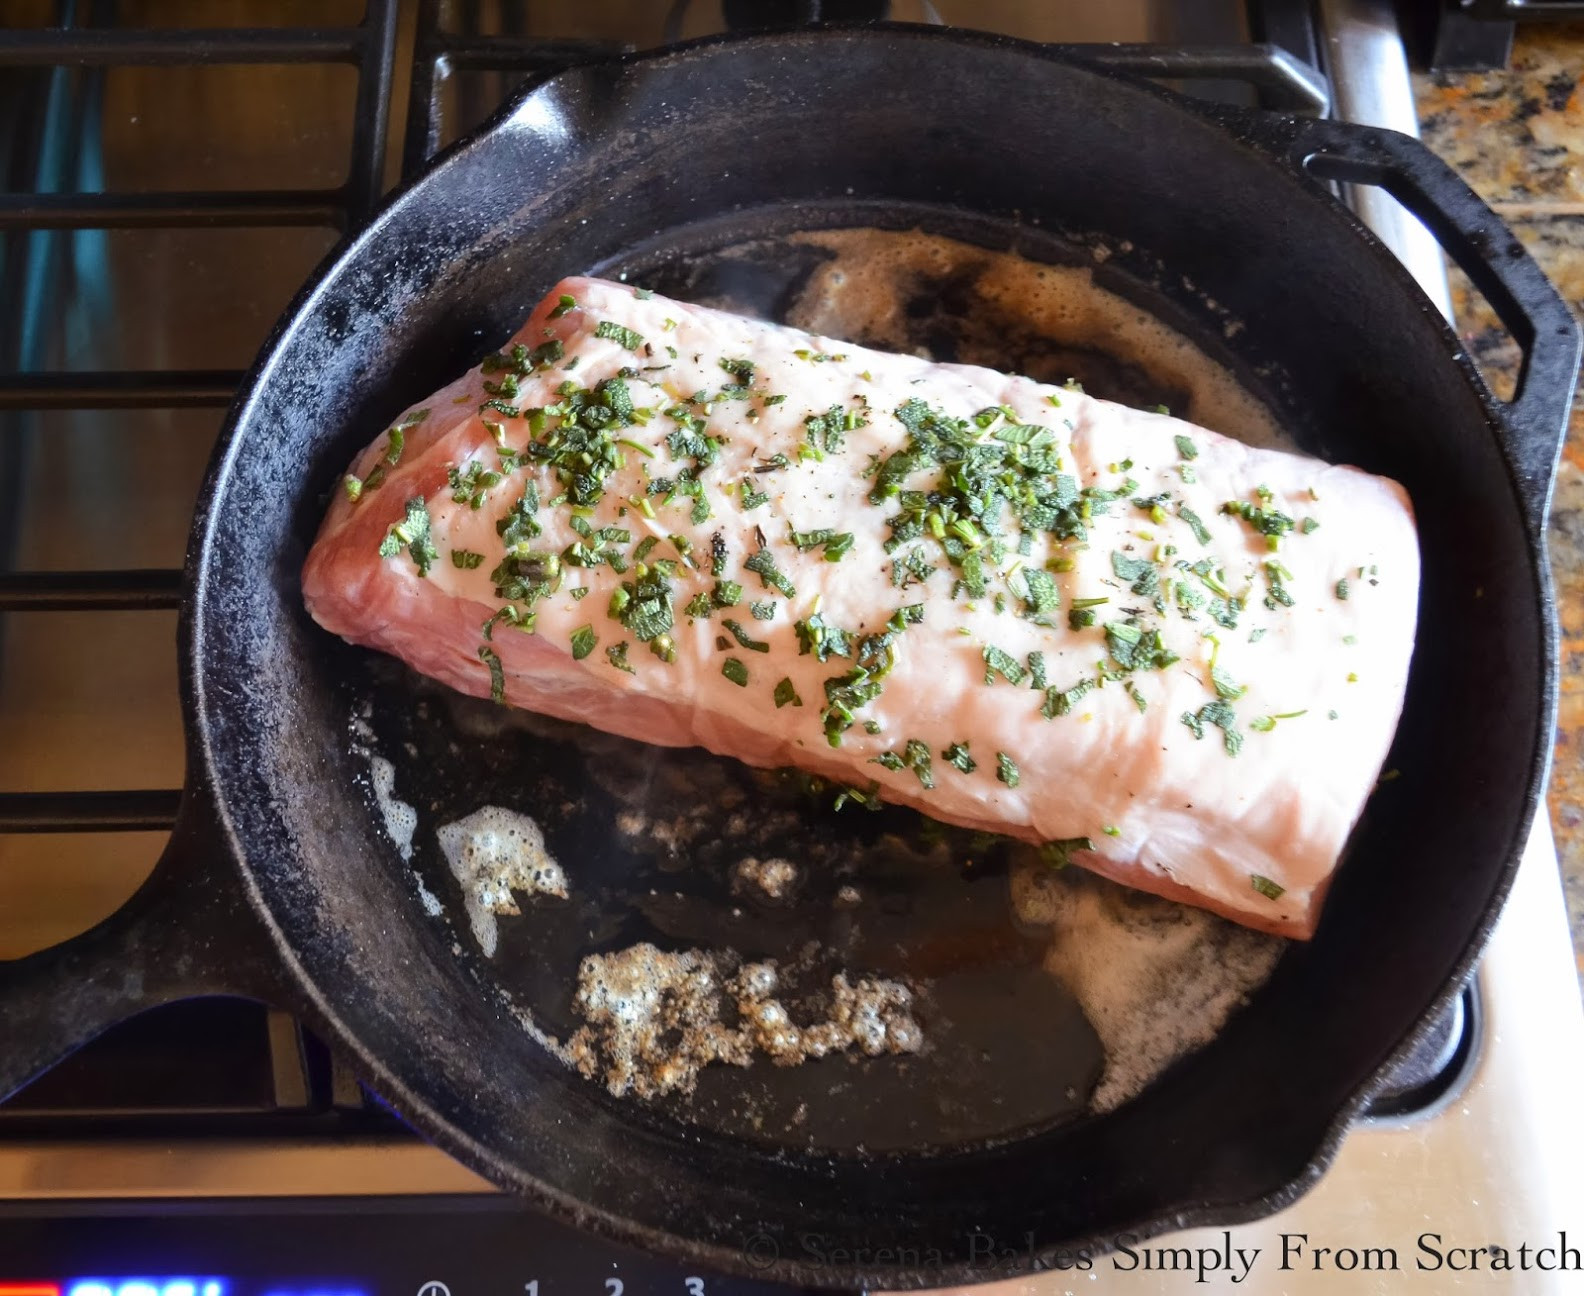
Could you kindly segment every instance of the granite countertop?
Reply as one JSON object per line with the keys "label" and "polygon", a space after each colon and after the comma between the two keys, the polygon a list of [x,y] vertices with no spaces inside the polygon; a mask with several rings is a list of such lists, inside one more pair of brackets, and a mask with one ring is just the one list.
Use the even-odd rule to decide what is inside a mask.
{"label": "granite countertop", "polygon": [[[1584,38],[1584,24],[1554,25],[1540,23],[1520,28],[1507,72],[1429,75],[1415,78],[1423,137],[1507,221],[1575,310],[1584,315]],[[1581,984],[1584,980],[1584,393],[1575,396],[1568,437],[1559,469],[1550,526],[1552,569],[1559,602],[1562,640],[1561,703],[1549,797]],[[1453,275],[1453,296],[1459,331],[1500,395],[1511,393],[1519,352],[1484,301],[1459,273]]]}

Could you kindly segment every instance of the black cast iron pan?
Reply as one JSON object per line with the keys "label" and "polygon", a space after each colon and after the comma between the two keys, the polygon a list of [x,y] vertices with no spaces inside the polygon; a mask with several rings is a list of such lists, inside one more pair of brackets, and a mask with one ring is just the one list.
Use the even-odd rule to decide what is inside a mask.
{"label": "black cast iron pan", "polygon": [[[180,647],[190,751],[182,821],[154,877],[121,912],[78,940],[0,968],[0,1093],[11,1090],[104,1026],[149,1005],[199,993],[253,994],[305,1015],[417,1129],[492,1180],[589,1229],[711,1266],[827,1286],[914,1286],[973,1279],[972,1232],[1032,1240],[1029,1251],[1260,1215],[1291,1200],[1318,1176],[1378,1077],[1464,979],[1509,885],[1547,770],[1556,667],[1542,523],[1580,346],[1564,306],[1509,233],[1444,166],[1411,140],[1384,132],[1209,108],[1013,41],[937,30],[881,27],[725,39],[575,70],[541,82],[404,192],[306,288],[261,355],[218,448],[192,531]],[[372,699],[401,792],[426,812],[466,794],[585,797],[584,817],[549,823],[571,871],[603,898],[535,939],[617,943],[641,929],[685,941],[715,923],[681,882],[676,905],[645,908],[623,892],[623,869],[651,867],[618,851],[599,822],[615,810],[560,735],[459,733],[443,701],[320,633],[301,609],[297,572],[340,469],[391,417],[498,343],[561,274],[622,271],[687,296],[723,287],[773,315],[799,272],[791,234],[816,227],[916,227],[1050,261],[1104,252],[1103,281],[1193,334],[1260,384],[1306,449],[1398,478],[1413,495],[1424,553],[1420,640],[1393,763],[1404,772],[1366,816],[1313,942],[1292,948],[1244,1012],[1135,1101],[1100,1119],[1036,1107],[1028,1072],[1063,1063],[1028,1042],[1065,1004],[1015,980],[986,982],[989,1058],[947,1104],[933,1100],[941,1074],[804,1068],[803,1095],[847,1114],[815,1139],[796,1133],[777,1094],[744,1072],[695,1111],[619,1101],[545,1057],[511,1011],[535,990],[533,947],[488,962],[424,908],[371,813],[347,727],[351,709]],[[1395,262],[1332,197],[1336,180],[1385,186],[1425,221],[1493,303],[1527,357],[1517,398],[1493,400],[1444,323]],[[816,846],[860,831],[793,808],[785,817]],[[952,350],[951,295],[936,285],[934,345]],[[800,1240],[809,1235],[869,1260],[820,1261]],[[736,931],[773,943],[772,921]],[[975,1117],[1009,1102],[1014,1118]]]}

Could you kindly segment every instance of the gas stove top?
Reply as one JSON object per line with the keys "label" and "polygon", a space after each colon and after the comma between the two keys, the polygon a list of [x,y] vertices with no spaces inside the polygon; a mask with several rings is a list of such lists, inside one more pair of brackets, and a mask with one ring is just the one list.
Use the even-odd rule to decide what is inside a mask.
{"label": "gas stove top", "polygon": [[[174,818],[184,761],[175,686],[174,612],[191,503],[225,406],[277,312],[337,238],[363,224],[388,188],[491,113],[524,77],[610,54],[747,25],[879,18],[953,23],[1080,47],[1085,56],[1219,100],[1414,128],[1406,66],[1388,6],[1356,0],[1079,4],[1002,0],[742,0],[463,2],[280,3],[227,8],[243,25],[219,28],[203,3],[59,3],[0,31],[0,110],[16,127],[0,150],[0,650],[0,796],[0,958],[15,958],[75,933],[115,909],[146,875]],[[602,1244],[529,1212],[414,1138],[325,1046],[288,1017],[245,1002],[209,1000],[160,1009],[114,1030],[0,1106],[0,1296],[362,1296],[388,1292],[459,1296],[510,1280],[526,1293],[788,1291],[691,1272]],[[1281,1230],[1369,1242],[1352,1224],[1399,1210],[1404,1254],[1423,1227],[1584,1230],[1584,1194],[1550,1145],[1584,1144],[1557,1076],[1584,1074],[1584,1045],[1549,841],[1543,827],[1480,975],[1380,1094],[1321,1187],[1276,1220],[1227,1232],[1226,1247],[1273,1247]],[[1361,192],[1355,205],[1443,305],[1447,289],[1439,248],[1387,197]],[[1127,1290],[1173,1289],[1174,1275],[1131,1271]],[[1319,1271],[1279,1274],[1284,1290],[1328,1289]],[[1065,1289],[1059,1275],[1018,1282],[1030,1294]],[[1220,1230],[1166,1241],[1211,1250]]]}

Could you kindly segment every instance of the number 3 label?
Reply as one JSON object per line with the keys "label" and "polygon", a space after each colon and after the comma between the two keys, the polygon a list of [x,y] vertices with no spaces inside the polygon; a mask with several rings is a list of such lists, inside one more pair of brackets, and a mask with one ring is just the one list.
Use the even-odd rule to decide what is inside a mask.
{"label": "number 3 label", "polygon": [[704,1279],[697,1277],[686,1277],[685,1282],[688,1296],[705,1296],[705,1292]]}

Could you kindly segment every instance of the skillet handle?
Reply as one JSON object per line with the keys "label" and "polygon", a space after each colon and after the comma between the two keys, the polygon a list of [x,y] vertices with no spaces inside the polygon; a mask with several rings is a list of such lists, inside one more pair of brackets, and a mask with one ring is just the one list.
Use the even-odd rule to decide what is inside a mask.
{"label": "skillet handle", "polygon": [[247,901],[238,875],[197,796],[188,790],[167,847],[146,882],[120,909],[90,930],[63,943],[17,960],[0,961],[0,1100],[8,1096],[102,1031],[144,1010],[181,999],[210,995],[237,995],[279,1003],[287,991],[267,934]]}
{"label": "skillet handle", "polygon": [[1498,437],[1516,469],[1516,486],[1532,527],[1543,534],[1556,462],[1566,432],[1580,359],[1580,329],[1562,298],[1511,231],[1446,163],[1414,137],[1385,129],[1315,119],[1280,118],[1281,146],[1290,165],[1319,180],[1380,186],[1418,219],[1484,295],[1523,353],[1514,400],[1505,403]]}

